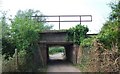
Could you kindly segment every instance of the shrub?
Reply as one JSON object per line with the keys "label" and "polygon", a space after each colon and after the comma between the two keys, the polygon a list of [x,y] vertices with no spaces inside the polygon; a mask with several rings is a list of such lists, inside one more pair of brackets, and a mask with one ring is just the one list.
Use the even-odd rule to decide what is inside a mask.
{"label": "shrub", "polygon": [[74,42],[76,44],[80,45],[81,41],[86,38],[86,33],[90,30],[88,28],[83,26],[80,24],[78,24],[78,25],[72,28],[71,28],[67,31],[68,33],[68,40],[70,40]]}

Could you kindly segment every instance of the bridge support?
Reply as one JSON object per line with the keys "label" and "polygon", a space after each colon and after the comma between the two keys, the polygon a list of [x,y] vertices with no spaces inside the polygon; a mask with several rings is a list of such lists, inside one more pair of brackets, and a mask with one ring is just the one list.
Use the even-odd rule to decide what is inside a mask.
{"label": "bridge support", "polygon": [[46,44],[41,44],[43,43],[39,44],[39,49],[40,59],[43,66],[46,66],[47,64],[47,48]]}
{"label": "bridge support", "polygon": [[73,50],[73,52],[74,56],[73,54],[74,58],[73,61],[74,59],[74,64],[81,63],[82,51],[81,47],[79,46],[81,45],[78,45],[74,44],[73,47],[74,52]]}
{"label": "bridge support", "polygon": [[[71,44],[69,45],[65,45],[64,48],[65,46],[66,56],[66,60],[69,61],[74,64],[80,63],[80,60],[81,56],[79,56],[83,54],[82,53],[79,45]],[[39,44],[39,46],[40,50],[39,48],[40,59],[43,66],[46,66],[49,59],[49,48],[48,50],[49,46],[48,48],[47,44]]]}
{"label": "bridge support", "polygon": [[80,63],[82,61],[80,59],[82,54],[82,50],[81,50],[79,45],[73,44],[71,45],[69,45],[65,46],[66,52],[66,56],[68,61],[72,62],[74,64]]}
{"label": "bridge support", "polygon": [[67,45],[65,46],[66,56],[66,60],[70,61],[70,62],[74,63],[73,60],[73,52],[72,54],[73,50],[73,44],[69,45]]}

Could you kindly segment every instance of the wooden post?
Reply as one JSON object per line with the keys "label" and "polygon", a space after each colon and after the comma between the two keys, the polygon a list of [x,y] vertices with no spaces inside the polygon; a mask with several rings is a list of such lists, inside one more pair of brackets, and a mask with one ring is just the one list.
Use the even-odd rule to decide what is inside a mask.
{"label": "wooden post", "polygon": [[18,52],[16,48],[15,51],[15,56],[16,62],[15,60],[16,64],[16,70],[18,70]]}

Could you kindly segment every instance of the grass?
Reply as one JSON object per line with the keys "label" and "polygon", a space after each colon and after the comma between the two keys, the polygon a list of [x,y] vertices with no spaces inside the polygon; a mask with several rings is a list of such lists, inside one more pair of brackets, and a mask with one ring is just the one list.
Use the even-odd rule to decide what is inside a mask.
{"label": "grass", "polygon": [[80,69],[81,72],[86,72],[86,67],[89,60],[88,56],[86,56],[84,55],[81,60],[81,63],[80,63],[76,65],[75,66]]}

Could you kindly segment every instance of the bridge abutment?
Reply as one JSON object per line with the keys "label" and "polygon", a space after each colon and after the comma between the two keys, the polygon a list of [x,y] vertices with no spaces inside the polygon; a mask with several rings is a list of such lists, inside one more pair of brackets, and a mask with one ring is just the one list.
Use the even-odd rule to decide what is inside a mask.
{"label": "bridge abutment", "polygon": [[40,43],[39,45],[39,49],[40,59],[44,67],[45,65],[46,67],[47,61],[47,46],[44,42],[44,44]]}

